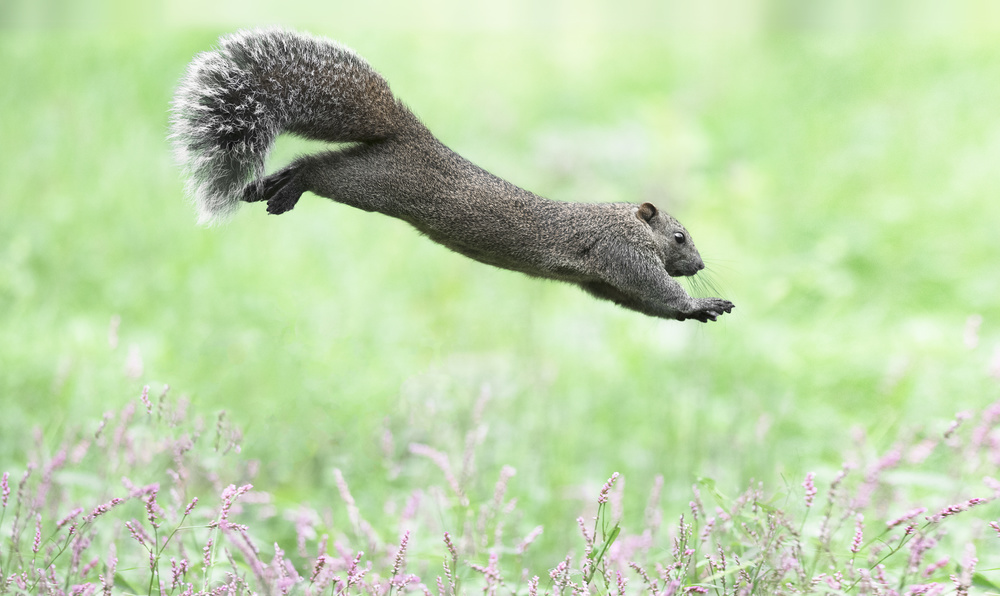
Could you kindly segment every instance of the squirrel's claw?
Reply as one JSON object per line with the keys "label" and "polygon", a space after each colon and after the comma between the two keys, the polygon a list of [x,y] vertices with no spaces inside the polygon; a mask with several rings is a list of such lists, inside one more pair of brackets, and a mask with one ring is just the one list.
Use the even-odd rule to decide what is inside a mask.
{"label": "squirrel's claw", "polygon": [[297,169],[292,166],[267,177],[260,182],[248,185],[245,189],[241,198],[244,202],[257,202],[266,201],[268,214],[280,214],[289,211],[294,207],[303,192],[299,184],[293,183]]}
{"label": "squirrel's claw", "polygon": [[708,303],[688,314],[685,318],[695,319],[701,322],[717,321],[719,316],[732,311],[734,307],[733,303],[727,300],[719,298],[710,298],[706,299],[699,299]]}

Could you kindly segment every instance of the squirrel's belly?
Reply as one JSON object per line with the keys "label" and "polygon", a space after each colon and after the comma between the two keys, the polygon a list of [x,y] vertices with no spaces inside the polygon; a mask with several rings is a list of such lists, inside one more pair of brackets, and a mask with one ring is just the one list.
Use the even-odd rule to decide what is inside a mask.
{"label": "squirrel's belly", "polygon": [[[496,238],[474,233],[443,233],[426,225],[411,222],[418,230],[434,241],[456,252],[481,263],[540,277],[554,277],[544,267],[544,259],[539,253],[537,243],[526,238],[516,242],[495,242]],[[510,240],[508,235],[504,240]]]}

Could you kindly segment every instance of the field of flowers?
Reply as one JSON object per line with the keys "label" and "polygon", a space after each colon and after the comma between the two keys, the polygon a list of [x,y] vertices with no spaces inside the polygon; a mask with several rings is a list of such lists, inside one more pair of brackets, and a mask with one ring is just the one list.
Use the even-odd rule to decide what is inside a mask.
{"label": "field of flowers", "polygon": [[[634,10],[590,0],[548,11],[519,2],[480,15],[451,0],[435,3],[441,23],[400,2],[393,27],[377,27],[381,8],[312,6],[302,18],[262,17],[262,1],[226,10],[179,0],[146,17],[158,27],[132,26],[142,9],[117,0],[62,3],[13,1],[0,18],[0,594],[560,594],[1000,594],[1000,255],[997,165],[1000,161],[1000,54],[986,2],[970,13],[868,10],[853,2],[822,17],[778,0],[726,4],[746,29],[639,2]],[[690,286],[732,299],[737,310],[712,325],[658,321],[595,300],[574,288],[489,268],[446,251],[398,221],[306,196],[292,212],[276,218],[248,205],[225,227],[198,228],[166,139],[169,98],[189,59],[238,25],[285,22],[341,40],[369,59],[442,142],[491,171],[550,199],[653,202],[685,223],[710,268]],[[283,138],[271,167],[316,146]],[[51,26],[10,26],[56,9]],[[186,24],[176,11],[203,15]]]}

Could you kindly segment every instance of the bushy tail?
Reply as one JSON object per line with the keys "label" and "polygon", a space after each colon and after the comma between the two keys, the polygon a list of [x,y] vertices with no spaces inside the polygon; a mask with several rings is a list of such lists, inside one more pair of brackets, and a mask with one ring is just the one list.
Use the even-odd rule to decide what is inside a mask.
{"label": "bushy tail", "polygon": [[213,223],[236,210],[246,185],[259,182],[265,174],[265,160],[277,136],[284,131],[308,138],[332,142],[374,142],[396,135],[409,121],[407,109],[395,100],[386,81],[365,61],[348,48],[335,42],[281,29],[245,30],[220,39],[218,49],[197,55],[191,63],[178,88],[172,106],[171,133],[176,155],[188,176],[188,190],[197,205],[200,223]]}

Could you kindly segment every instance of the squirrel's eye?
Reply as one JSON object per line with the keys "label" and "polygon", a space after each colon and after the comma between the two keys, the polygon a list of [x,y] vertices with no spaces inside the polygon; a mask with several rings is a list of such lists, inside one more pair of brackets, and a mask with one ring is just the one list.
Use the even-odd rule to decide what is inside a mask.
{"label": "squirrel's eye", "polygon": [[674,237],[675,241],[679,244],[684,244],[686,240],[685,235],[679,232],[675,232]]}

